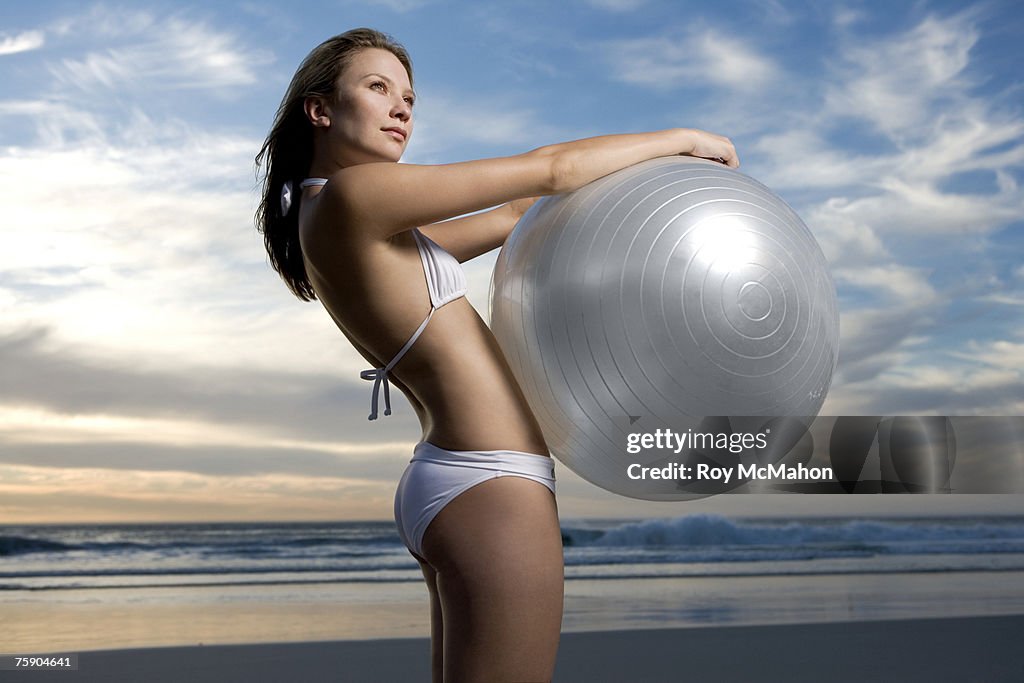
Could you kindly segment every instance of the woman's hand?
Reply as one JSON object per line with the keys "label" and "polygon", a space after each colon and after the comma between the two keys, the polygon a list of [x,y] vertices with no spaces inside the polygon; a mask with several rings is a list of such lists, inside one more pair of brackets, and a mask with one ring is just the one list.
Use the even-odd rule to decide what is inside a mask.
{"label": "woman's hand", "polygon": [[739,167],[739,161],[733,144],[729,138],[697,129],[684,129],[689,135],[692,142],[692,150],[679,154],[714,160],[733,168]]}

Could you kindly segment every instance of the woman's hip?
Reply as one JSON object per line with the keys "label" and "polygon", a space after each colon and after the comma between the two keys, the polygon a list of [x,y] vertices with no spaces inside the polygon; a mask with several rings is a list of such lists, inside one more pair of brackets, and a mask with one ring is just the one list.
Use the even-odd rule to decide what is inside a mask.
{"label": "woman's hip", "polygon": [[394,504],[395,518],[402,541],[416,554],[422,556],[422,539],[428,525],[439,512],[460,494],[480,483],[497,477],[512,476],[529,479],[545,486],[554,494],[556,490],[553,459],[548,456],[509,450],[473,451],[459,451],[443,449],[425,440],[416,445],[413,457],[403,473],[396,492]]}

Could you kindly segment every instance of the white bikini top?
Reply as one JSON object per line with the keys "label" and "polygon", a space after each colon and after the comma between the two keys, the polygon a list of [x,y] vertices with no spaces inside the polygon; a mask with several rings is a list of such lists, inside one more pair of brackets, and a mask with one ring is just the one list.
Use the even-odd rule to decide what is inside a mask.
{"label": "white bikini top", "polygon": [[[391,370],[412,346],[421,334],[436,310],[444,305],[465,295],[468,289],[466,278],[460,263],[448,252],[417,229],[413,229],[412,233],[415,239],[421,260],[431,303],[431,309],[426,317],[399,352],[386,366],[363,371],[359,374],[362,379],[374,381],[369,420],[375,420],[378,416],[378,401],[381,384],[384,390],[385,415],[391,415],[388,375]],[[324,178],[308,178],[299,185],[303,188],[313,186],[323,186],[328,180]]]}

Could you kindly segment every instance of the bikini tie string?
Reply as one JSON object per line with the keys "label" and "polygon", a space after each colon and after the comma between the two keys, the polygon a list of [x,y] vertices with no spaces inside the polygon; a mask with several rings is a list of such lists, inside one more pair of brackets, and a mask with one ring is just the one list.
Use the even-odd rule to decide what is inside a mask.
{"label": "bikini tie string", "polygon": [[388,375],[392,369],[404,356],[419,337],[437,309],[432,306],[430,312],[395,357],[385,367],[366,370],[359,373],[362,379],[375,381],[371,401],[371,412],[368,419],[373,420],[377,419],[378,413],[378,397],[381,384],[384,388],[385,409],[384,416],[391,415]]}
{"label": "bikini tie string", "polygon": [[[292,180],[287,180],[282,185],[280,201],[281,211],[282,216],[287,216],[293,204],[294,192],[294,184]],[[300,188],[304,189],[313,186],[322,186],[326,184],[329,179],[323,178],[307,178],[300,183]]]}
{"label": "bikini tie string", "polygon": [[378,417],[378,399],[381,386],[383,383],[385,408],[384,415],[391,416],[391,408],[389,390],[389,385],[386,368],[374,368],[360,372],[360,377],[365,380],[374,381],[371,402],[371,412],[367,419],[375,421]]}

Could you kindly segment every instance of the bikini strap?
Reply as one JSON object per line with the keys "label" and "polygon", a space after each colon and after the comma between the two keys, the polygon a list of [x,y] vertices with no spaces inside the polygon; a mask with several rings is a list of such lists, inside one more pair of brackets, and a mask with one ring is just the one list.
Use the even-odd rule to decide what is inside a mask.
{"label": "bikini strap", "polygon": [[300,183],[300,188],[304,188],[314,186],[323,186],[328,182],[328,178],[307,178]]}
{"label": "bikini strap", "polygon": [[391,412],[388,375],[392,369],[413,345],[423,331],[436,310],[432,305],[430,312],[417,329],[398,353],[385,367],[368,369],[360,372],[361,379],[374,381],[371,402],[371,410],[368,420],[375,420],[378,416],[378,399],[381,386],[383,384],[385,405],[384,416],[390,416]]}

